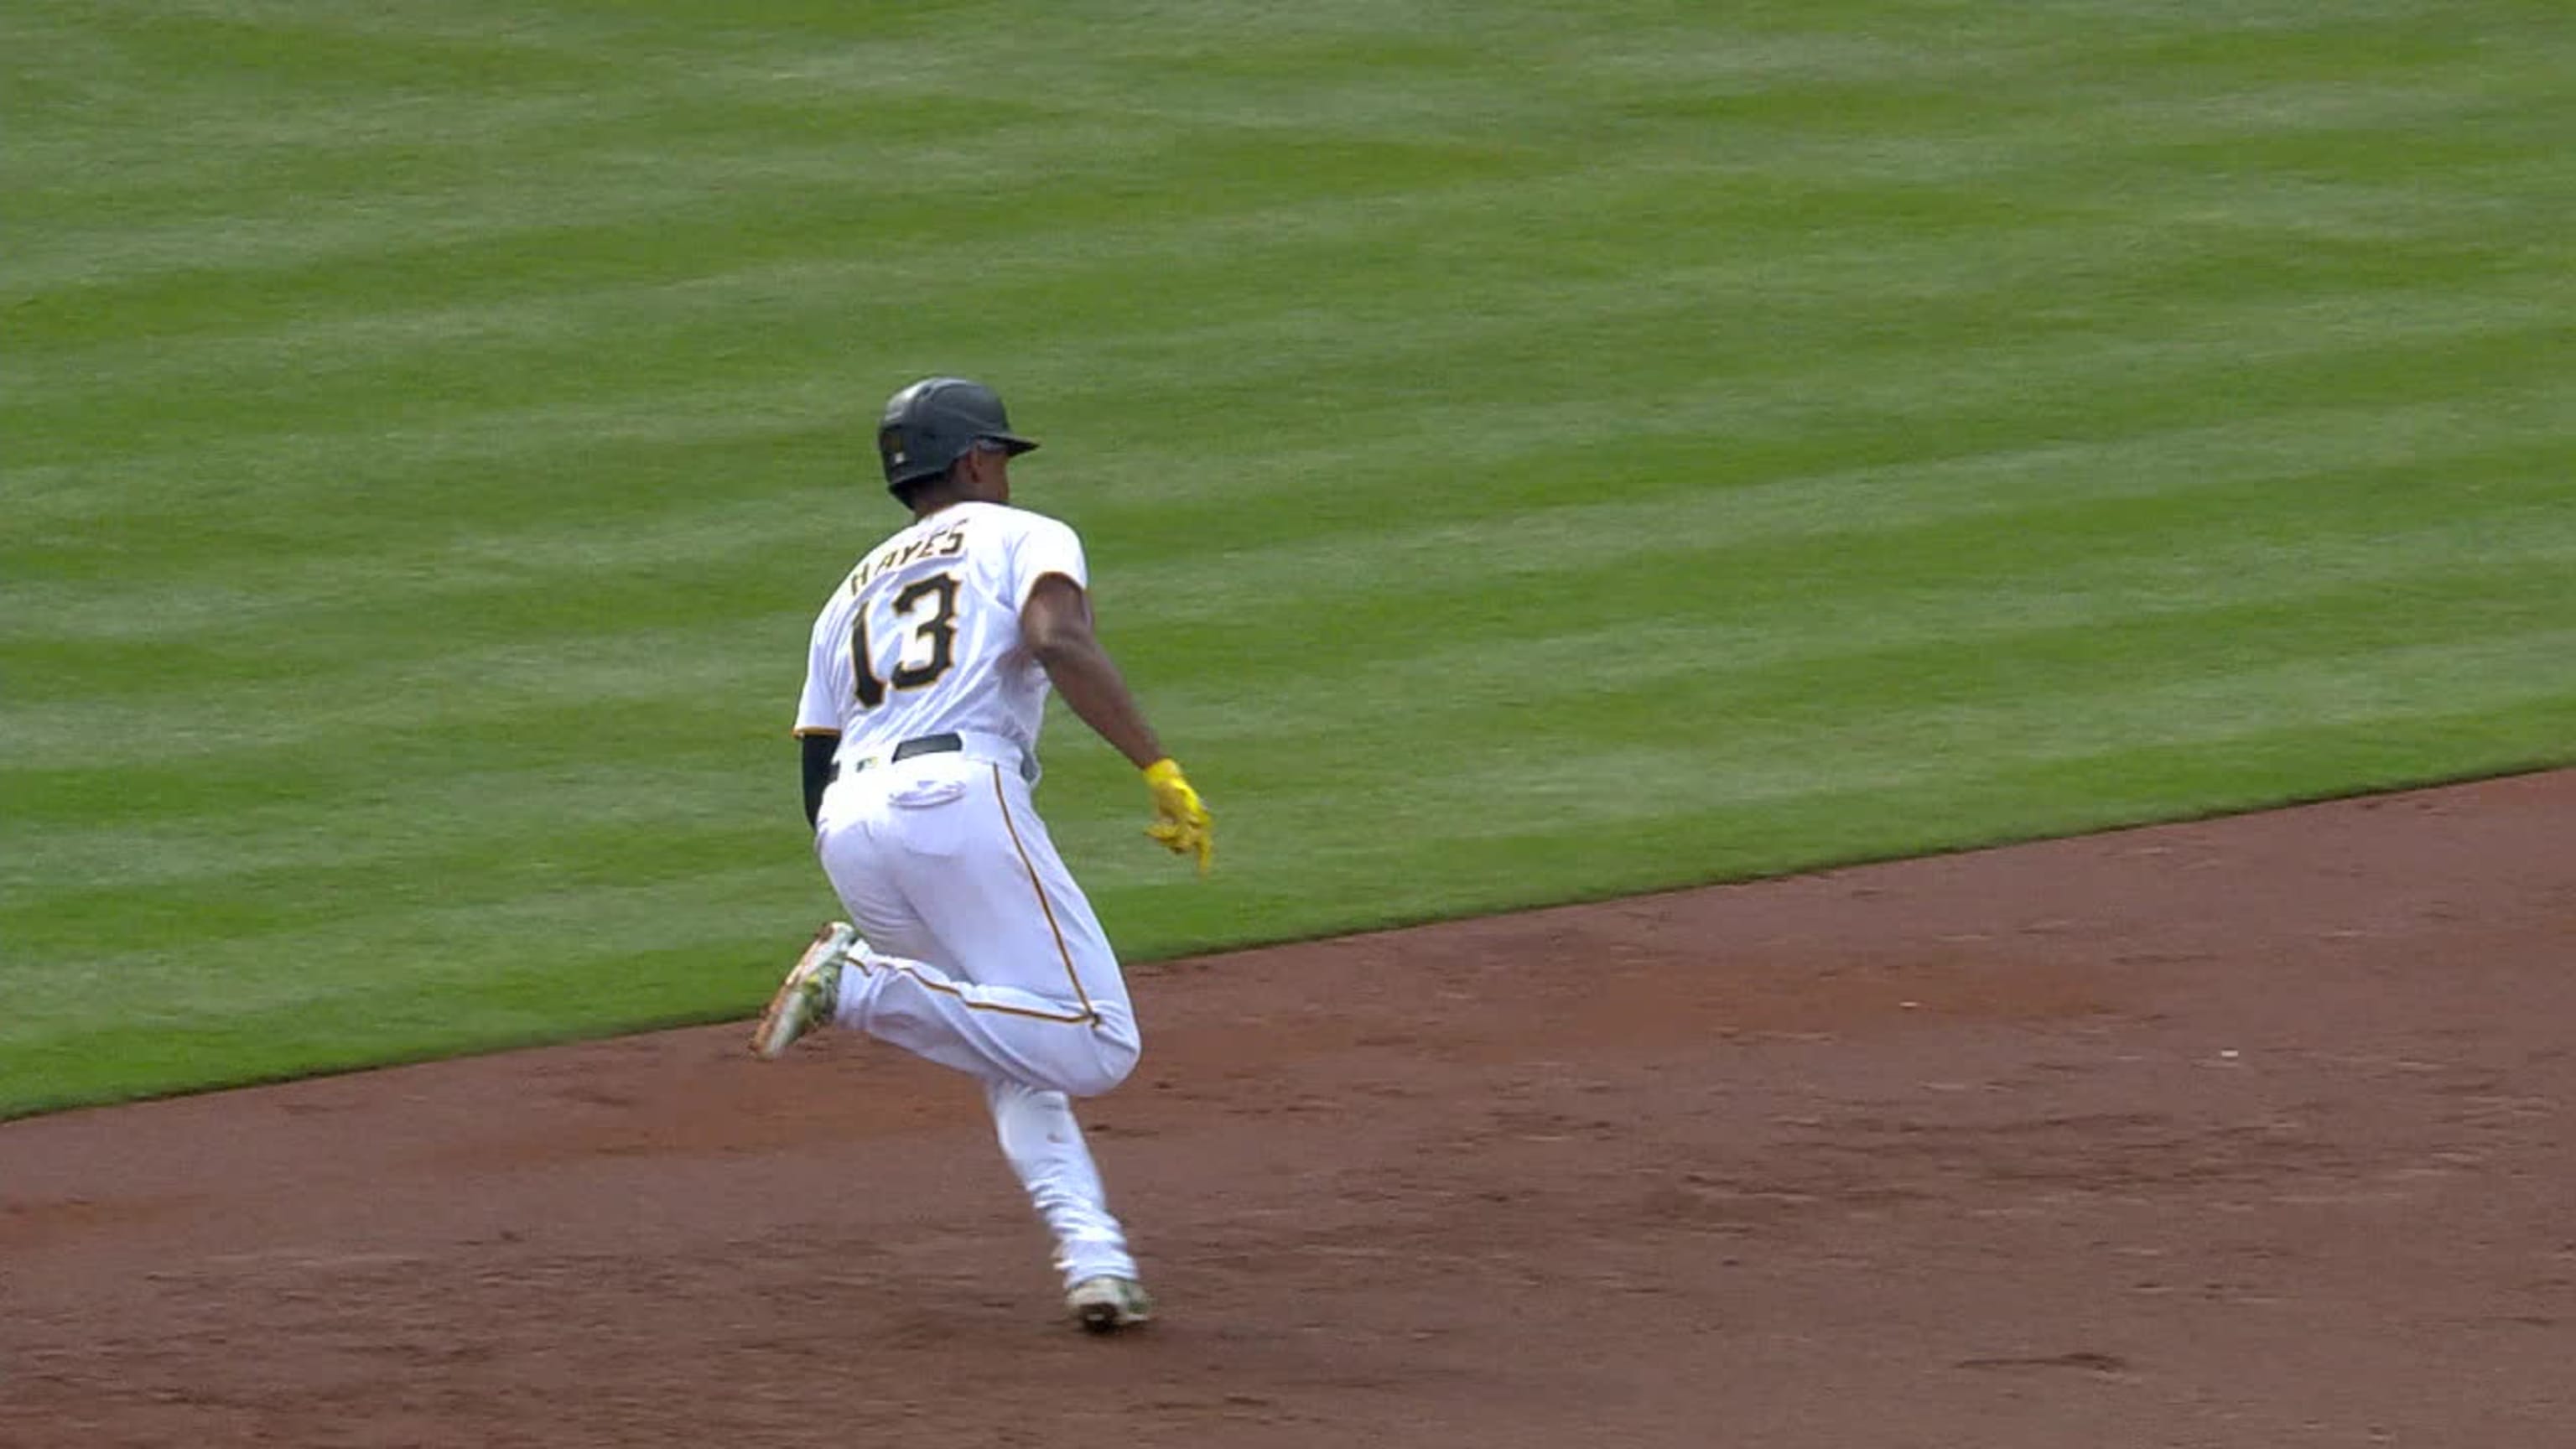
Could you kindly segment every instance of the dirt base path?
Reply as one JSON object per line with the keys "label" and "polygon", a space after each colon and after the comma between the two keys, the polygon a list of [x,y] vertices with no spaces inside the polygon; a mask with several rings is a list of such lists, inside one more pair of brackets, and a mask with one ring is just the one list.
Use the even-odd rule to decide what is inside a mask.
{"label": "dirt base path", "polygon": [[2562,1449],[2576,1442],[2576,774],[2564,773],[1225,957],[1139,971],[1147,1063],[1087,1120],[1169,1317],[1143,1336],[1090,1341],[1060,1325],[1043,1245],[964,1081],[846,1037],[761,1066],[730,1027],[437,1065],[0,1125],[0,1443],[12,1446],[1317,1446],[2262,1446]]}

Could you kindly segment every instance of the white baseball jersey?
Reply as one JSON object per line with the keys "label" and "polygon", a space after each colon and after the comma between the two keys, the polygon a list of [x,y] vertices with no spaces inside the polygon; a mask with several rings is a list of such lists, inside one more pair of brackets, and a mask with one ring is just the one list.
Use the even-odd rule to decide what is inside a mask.
{"label": "white baseball jersey", "polygon": [[1000,504],[969,502],[942,509],[890,537],[862,558],[820,613],[811,635],[808,670],[796,724],[798,734],[839,733],[844,756],[933,733],[976,732],[1013,739],[1033,758],[1049,685],[1043,670],[1022,645],[1019,615],[1038,579],[1056,573],[1087,589],[1085,562],[1078,537],[1068,525],[1039,514]]}

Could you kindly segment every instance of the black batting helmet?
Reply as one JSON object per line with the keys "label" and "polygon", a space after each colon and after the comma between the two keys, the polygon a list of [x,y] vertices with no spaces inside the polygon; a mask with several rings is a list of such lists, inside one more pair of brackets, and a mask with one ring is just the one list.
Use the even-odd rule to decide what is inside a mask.
{"label": "black batting helmet", "polygon": [[908,484],[941,476],[978,441],[996,442],[1015,455],[1035,449],[1039,444],[1011,433],[1004,406],[996,393],[982,384],[955,377],[931,377],[908,386],[889,398],[879,427],[878,442],[888,489],[898,491]]}

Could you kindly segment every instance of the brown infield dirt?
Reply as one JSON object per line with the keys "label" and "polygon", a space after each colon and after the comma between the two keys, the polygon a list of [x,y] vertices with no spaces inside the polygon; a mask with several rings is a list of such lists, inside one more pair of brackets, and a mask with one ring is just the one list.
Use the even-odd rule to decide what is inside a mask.
{"label": "brown infield dirt", "polygon": [[1086,1116],[1166,1316],[1141,1334],[1090,1340],[1062,1323],[1044,1246],[966,1081],[861,1040],[826,1035],[780,1064],[754,1063],[734,1025],[358,1075],[0,1125],[0,1443],[12,1446],[1416,1446],[2416,1446],[2569,1449],[2576,1434],[2576,773],[2564,772],[1140,968],[1146,1064]]}

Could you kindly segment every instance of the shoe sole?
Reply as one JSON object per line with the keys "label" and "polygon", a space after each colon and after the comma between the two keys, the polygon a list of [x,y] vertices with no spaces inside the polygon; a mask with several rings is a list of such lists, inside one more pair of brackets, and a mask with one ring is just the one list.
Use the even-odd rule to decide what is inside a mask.
{"label": "shoe sole", "polygon": [[810,997],[804,988],[811,978],[856,941],[855,931],[845,924],[837,923],[825,925],[778,988],[754,1031],[750,1050],[761,1059],[775,1060],[812,1028],[806,1014]]}
{"label": "shoe sole", "polygon": [[1082,1301],[1071,1306],[1078,1326],[1091,1333],[1107,1334],[1149,1323],[1153,1316],[1151,1301],[1138,1290],[1128,1294],[1116,1294]]}
{"label": "shoe sole", "polygon": [[1085,1304],[1078,1312],[1078,1322],[1083,1330],[1091,1334],[1108,1335],[1133,1327],[1140,1327],[1152,1321],[1152,1314],[1131,1312],[1114,1303]]}

